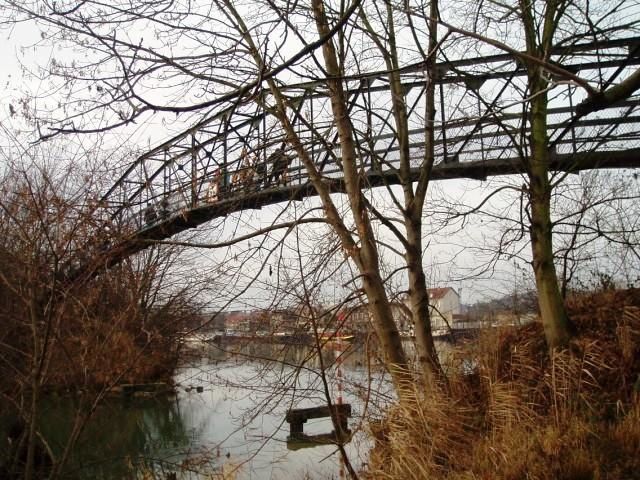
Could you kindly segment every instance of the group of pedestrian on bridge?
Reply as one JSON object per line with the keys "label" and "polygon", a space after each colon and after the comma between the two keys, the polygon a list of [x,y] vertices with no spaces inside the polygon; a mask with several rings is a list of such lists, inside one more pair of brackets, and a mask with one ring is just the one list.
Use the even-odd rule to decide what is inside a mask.
{"label": "group of pedestrian on bridge", "polygon": [[[277,187],[281,185],[286,186],[288,182],[289,168],[295,156],[286,153],[286,142],[283,143],[263,161],[259,161],[258,155],[249,152],[244,146],[237,162],[237,170],[230,170],[227,165],[215,169],[211,175],[205,195],[205,202],[210,203],[218,202],[224,196],[238,192],[258,191],[262,188]],[[177,206],[179,202],[169,202],[169,196],[165,194],[159,202],[149,202],[142,214],[145,226],[149,226],[169,217],[172,213],[172,207]]]}
{"label": "group of pedestrian on bridge", "polygon": [[286,143],[284,141],[278,148],[267,157],[266,161],[261,162],[256,154],[250,154],[246,147],[243,148],[238,162],[238,169],[232,172],[219,169],[215,170],[208,188],[206,198],[207,202],[214,202],[219,200],[223,192],[248,191],[275,186],[286,185],[288,181],[288,171],[294,157],[285,152]]}

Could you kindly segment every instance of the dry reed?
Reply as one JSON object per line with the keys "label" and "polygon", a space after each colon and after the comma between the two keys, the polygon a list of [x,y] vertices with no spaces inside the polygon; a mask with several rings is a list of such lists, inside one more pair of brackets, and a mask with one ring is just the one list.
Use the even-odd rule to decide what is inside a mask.
{"label": "dry reed", "polygon": [[579,296],[569,299],[567,306],[578,333],[569,350],[548,355],[540,324],[532,324],[516,329],[501,329],[483,334],[477,341],[458,347],[449,359],[450,394],[421,392],[415,387],[402,403],[389,409],[384,420],[373,429],[376,442],[365,477],[393,479],[543,479],[640,479],[640,290],[626,290]]}

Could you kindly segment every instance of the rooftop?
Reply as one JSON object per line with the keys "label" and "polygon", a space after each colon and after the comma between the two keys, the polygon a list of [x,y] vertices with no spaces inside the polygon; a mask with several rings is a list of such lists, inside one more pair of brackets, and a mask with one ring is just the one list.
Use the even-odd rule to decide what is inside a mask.
{"label": "rooftop", "polygon": [[449,287],[441,287],[439,288],[431,288],[427,290],[429,295],[430,300],[437,300],[441,299],[451,290],[454,294],[458,295],[456,291],[453,288]]}

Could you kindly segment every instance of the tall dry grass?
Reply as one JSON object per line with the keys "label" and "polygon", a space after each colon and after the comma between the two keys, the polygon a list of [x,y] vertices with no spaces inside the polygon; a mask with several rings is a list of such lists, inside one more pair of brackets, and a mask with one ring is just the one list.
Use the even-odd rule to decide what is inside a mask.
{"label": "tall dry grass", "polygon": [[415,385],[401,404],[390,408],[384,420],[372,427],[376,441],[365,477],[379,479],[562,479],[566,480],[597,479],[640,479],[640,290],[629,290],[574,297],[567,304],[578,333],[569,350],[549,356],[540,324],[533,324],[517,329],[502,329],[485,333],[476,341],[456,348],[449,363],[450,395],[421,392]]}

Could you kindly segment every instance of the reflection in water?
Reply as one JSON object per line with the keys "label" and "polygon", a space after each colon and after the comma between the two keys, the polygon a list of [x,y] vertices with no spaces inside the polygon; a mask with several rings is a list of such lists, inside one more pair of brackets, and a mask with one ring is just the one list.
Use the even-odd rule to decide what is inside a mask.
{"label": "reflection in water", "polygon": [[[151,399],[136,399],[131,401],[109,400],[102,404],[91,418],[72,453],[68,463],[62,474],[63,478],[91,478],[102,479],[133,478],[137,472],[152,469],[160,473],[175,471],[176,467],[186,456],[190,446],[190,439],[180,411],[179,401],[175,398],[166,397]],[[77,409],[73,402],[66,399],[53,402],[46,406],[41,425],[42,431],[56,456],[60,455],[69,436]]]}
{"label": "reflection in water", "polygon": [[[177,478],[192,479],[211,478],[212,473],[237,469],[235,477],[255,480],[286,477],[301,478],[308,473],[314,478],[337,478],[339,461],[334,444],[294,451],[288,450],[286,440],[290,430],[284,416],[289,409],[327,405],[322,379],[319,374],[320,358],[308,347],[253,343],[245,345],[204,346],[186,357],[175,378],[179,395],[152,399],[110,400],[100,405],[87,425],[63,473],[63,478],[83,479],[174,478],[169,473],[178,472]],[[378,364],[365,354],[364,347],[351,346],[342,356],[344,392],[344,402],[353,405],[353,414],[348,426],[355,434],[346,447],[352,462],[357,469],[362,463],[370,445],[360,426],[363,414],[376,416],[392,397],[390,386]],[[47,404],[42,419],[42,432],[57,456],[61,454],[78,408],[73,401],[58,399]],[[342,352],[327,348],[322,356],[332,399],[337,398],[335,364]],[[304,428],[305,435],[318,435],[333,431],[330,418],[309,419]],[[196,393],[199,386],[203,387],[203,393]]]}
{"label": "reflection in water", "polygon": [[[200,383],[214,385],[201,396],[189,398],[198,405],[189,410],[193,416],[188,423],[202,425],[201,440],[216,444],[220,441],[223,454],[229,453],[232,461],[243,463],[240,478],[280,478],[286,476],[301,478],[308,472],[315,478],[336,478],[340,466],[335,445],[321,445],[316,448],[296,451],[287,450],[287,441],[290,431],[285,419],[288,409],[327,405],[324,389],[318,370],[319,360],[308,347],[297,347],[256,343],[244,345],[225,345],[226,349],[235,350],[239,355],[221,351],[207,351],[207,355],[195,359],[179,373],[179,381],[183,384]],[[351,429],[356,431],[353,440],[347,446],[350,457],[357,468],[368,448],[366,437],[358,428],[363,410],[361,390],[366,390],[369,379],[381,383],[381,375],[368,372],[361,351],[354,351],[344,363],[345,383],[350,387],[344,391],[345,402],[354,405],[354,417],[350,422]],[[334,429],[329,418],[309,419],[304,428],[305,434],[312,436],[330,432]],[[335,400],[335,370],[333,366],[338,352],[328,350],[322,354],[324,362],[328,369],[330,392]],[[209,410],[208,405],[218,406]],[[281,358],[278,363],[272,358]]]}

